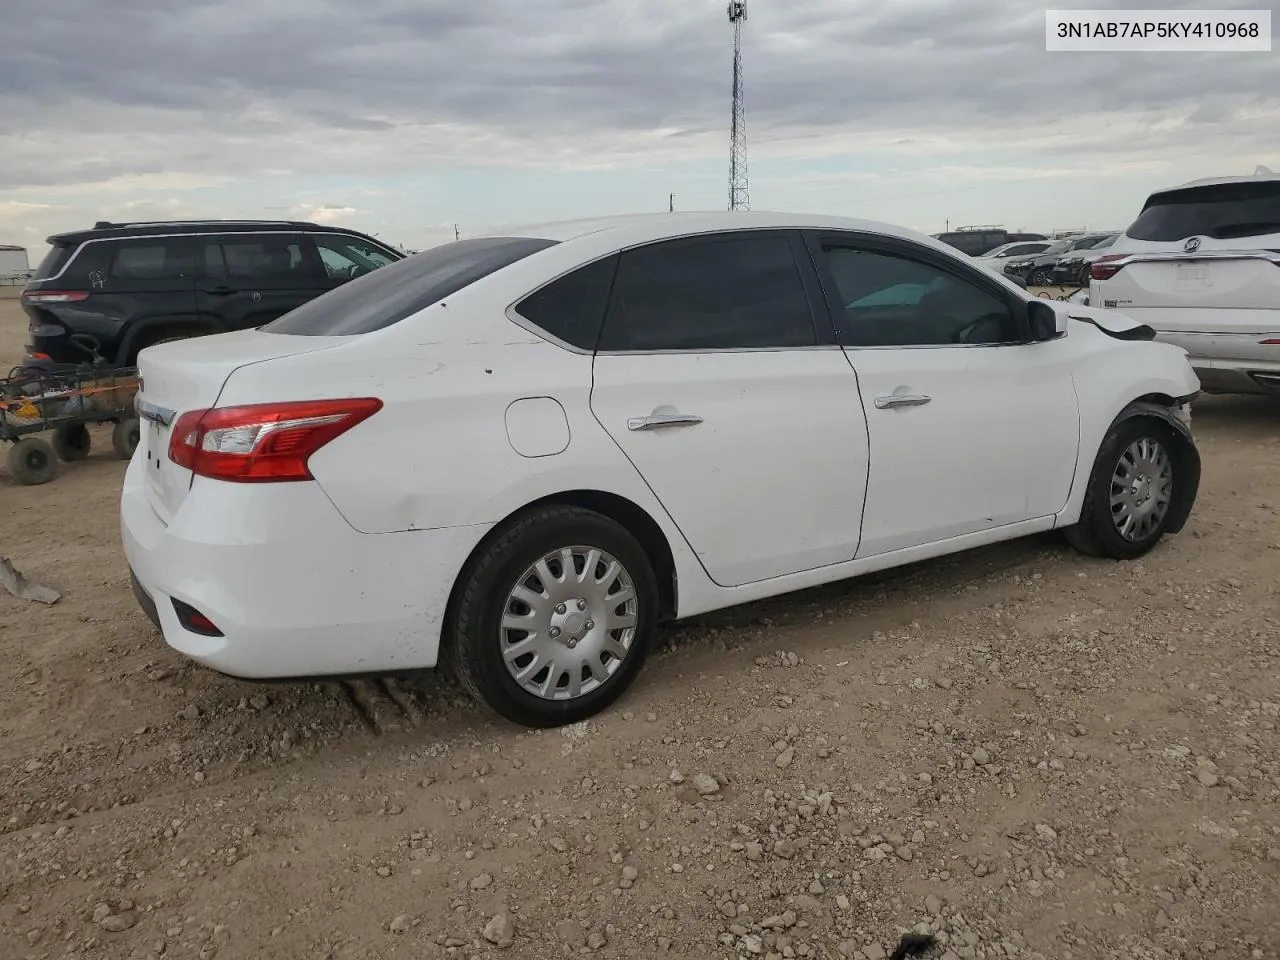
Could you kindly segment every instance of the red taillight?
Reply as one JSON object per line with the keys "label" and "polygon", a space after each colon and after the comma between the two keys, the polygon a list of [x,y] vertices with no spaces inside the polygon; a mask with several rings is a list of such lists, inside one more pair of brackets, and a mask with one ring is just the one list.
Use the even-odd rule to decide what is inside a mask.
{"label": "red taillight", "polygon": [[31,303],[49,303],[78,302],[86,300],[91,294],[87,291],[63,291],[45,290],[43,291],[24,291],[21,296],[21,300]]}
{"label": "red taillight", "polygon": [[1266,339],[1259,341],[1260,345],[1275,345],[1280,346],[1280,338],[1272,338],[1270,339]]}
{"label": "red taillight", "polygon": [[375,397],[262,404],[189,411],[178,418],[171,430],[169,459],[201,476],[237,482],[270,482],[311,480],[307,459],[326,444],[380,410],[383,402]]}
{"label": "red taillight", "polygon": [[1103,255],[1090,265],[1090,280],[1107,280],[1114,276],[1123,268],[1123,264],[1118,264],[1114,262],[1125,258],[1126,254],[1115,254],[1111,255]]}

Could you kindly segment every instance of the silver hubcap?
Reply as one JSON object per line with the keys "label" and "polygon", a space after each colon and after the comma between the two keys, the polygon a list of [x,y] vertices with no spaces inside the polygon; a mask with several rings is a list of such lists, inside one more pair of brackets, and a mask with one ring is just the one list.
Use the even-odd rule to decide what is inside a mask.
{"label": "silver hubcap", "polygon": [[571,700],[589,693],[601,686],[619,669],[631,649],[635,636],[638,606],[633,578],[618,560],[596,547],[570,546],[544,556],[523,573],[507,597],[500,628],[502,654],[510,675],[527,691],[544,700]]}
{"label": "silver hubcap", "polygon": [[1125,540],[1135,542],[1147,538],[1158,528],[1167,513],[1173,489],[1173,475],[1172,464],[1164,447],[1153,438],[1142,438],[1131,444],[1120,457],[1111,480],[1110,505],[1115,528]]}

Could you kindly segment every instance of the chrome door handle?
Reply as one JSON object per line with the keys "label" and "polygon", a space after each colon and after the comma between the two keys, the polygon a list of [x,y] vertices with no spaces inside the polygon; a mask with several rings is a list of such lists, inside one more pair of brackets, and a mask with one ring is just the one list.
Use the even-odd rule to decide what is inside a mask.
{"label": "chrome door handle", "polygon": [[887,409],[901,407],[920,406],[931,402],[931,397],[924,395],[891,395],[877,398],[873,402],[877,409]]}
{"label": "chrome door handle", "polygon": [[652,414],[644,417],[635,417],[627,419],[627,428],[632,431],[639,431],[678,426],[690,426],[699,424],[703,422],[703,418],[695,415],[673,414]]}

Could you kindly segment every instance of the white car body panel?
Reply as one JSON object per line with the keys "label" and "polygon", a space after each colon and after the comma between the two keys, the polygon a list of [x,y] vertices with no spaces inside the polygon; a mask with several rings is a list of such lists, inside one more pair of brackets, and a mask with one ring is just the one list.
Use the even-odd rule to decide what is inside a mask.
{"label": "white car body panel", "polygon": [[[596,355],[591,407],[603,428],[634,465],[683,532],[714,584],[731,587],[852,560],[858,551],[868,459],[867,425],[862,416],[858,381],[839,348],[671,354]],[[629,429],[628,421],[656,414],[698,416],[700,423],[663,430]],[[735,509],[724,510],[725,487],[732,487]]]}
{"label": "white car body panel", "polygon": [[[1090,304],[1120,310],[1153,327],[1160,339],[1185,349],[1207,392],[1280,393],[1280,341],[1280,329],[1280,231],[1243,237],[1196,236],[1166,241],[1151,241],[1122,235],[1107,253],[1126,256],[1123,267],[1107,280],[1090,280]],[[1280,183],[1274,174],[1245,177],[1217,178],[1188,184],[1179,189],[1212,188],[1226,185]]]}
{"label": "white car body panel", "polygon": [[[1055,515],[1066,504],[1076,463],[1079,419],[1072,375],[1075,342],[1067,338],[1040,344],[1003,347],[850,349],[847,353],[858,374],[869,430],[872,461],[860,558],[951,539],[1001,526]],[[876,402],[896,395],[928,397],[924,405],[877,409]]]}
{"label": "white car body panel", "polygon": [[[381,330],[350,337],[314,337],[248,332],[169,344],[142,351],[142,402],[177,414],[198,407],[342,397],[380,397],[383,409],[311,456],[312,482],[241,484],[196,477],[167,460],[167,431],[148,422],[126,479],[121,506],[124,550],[138,581],[156,603],[167,643],[226,673],[256,678],[324,675],[429,667],[437,661],[447,602],[460,571],[486,534],[527,505],[554,497],[607,496],[632,505],[654,522],[672,554],[678,618],[1074,523],[1099,443],[1118,412],[1141,396],[1186,397],[1199,388],[1182,351],[1171,346],[1115,339],[1087,322],[1068,322],[1065,337],[1010,347],[894,348],[590,355],[537,335],[510,308],[533,289],[597,257],[661,239],[737,229],[805,228],[867,232],[906,240],[965,263],[965,257],[939,241],[883,224],[823,217],[717,213],[619,218],[508,231],[562,241]],[[703,417],[700,425],[650,432],[629,430],[625,422],[666,408]],[[188,633],[175,619],[170,598],[206,612],[228,635],[217,640]],[[905,389],[930,395],[926,405],[881,410],[874,400]],[[1136,325],[1117,313],[1049,303],[1123,330]],[[997,282],[1026,302],[1027,294],[1001,276]]]}

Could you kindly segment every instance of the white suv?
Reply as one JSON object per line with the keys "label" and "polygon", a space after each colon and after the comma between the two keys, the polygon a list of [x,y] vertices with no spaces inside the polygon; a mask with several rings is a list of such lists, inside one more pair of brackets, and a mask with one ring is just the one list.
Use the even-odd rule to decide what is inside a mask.
{"label": "white suv", "polygon": [[1280,175],[1263,171],[1251,176],[1201,180],[1150,195],[1137,219],[1115,243],[1109,253],[1091,264],[1089,303],[1097,307],[1117,309],[1155,329],[1159,338],[1187,349],[1205,393],[1280,394]]}

